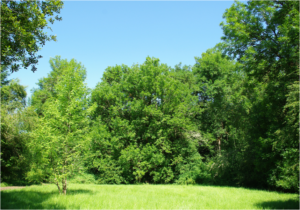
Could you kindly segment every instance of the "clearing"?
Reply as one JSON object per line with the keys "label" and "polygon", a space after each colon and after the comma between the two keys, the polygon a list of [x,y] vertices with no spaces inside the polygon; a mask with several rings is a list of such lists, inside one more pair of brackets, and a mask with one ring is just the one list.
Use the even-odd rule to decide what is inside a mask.
{"label": "clearing", "polygon": [[190,185],[104,185],[82,184],[69,184],[66,196],[58,194],[57,186],[53,185],[32,186],[19,189],[1,191],[1,208],[4,209],[299,209],[299,194],[293,194],[241,188],[212,186]]}

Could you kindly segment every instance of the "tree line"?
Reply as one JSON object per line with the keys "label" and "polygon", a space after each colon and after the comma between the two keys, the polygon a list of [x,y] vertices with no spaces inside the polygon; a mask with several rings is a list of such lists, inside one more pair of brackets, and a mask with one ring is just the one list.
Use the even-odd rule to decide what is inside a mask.
{"label": "tree line", "polygon": [[46,77],[39,80],[27,105],[25,87],[19,84],[18,80],[8,80],[9,68],[3,64],[1,68],[1,182],[22,184],[48,182],[56,184],[60,192],[67,193],[67,183],[72,181],[102,184],[128,184],[143,183],[164,184],[168,183],[185,184],[207,184],[239,186],[298,192],[299,188],[299,1],[249,1],[246,3],[236,2],[223,14],[225,21],[220,24],[224,32],[223,41],[196,58],[194,66],[183,66],[179,64],[174,67],[161,63],[159,59],[147,57],[144,63],[131,66],[121,65],[111,66],[106,69],[101,80],[94,89],[90,90],[84,82],[86,78],[86,69],[82,64],[74,59],[69,61],[58,56],[50,59],[51,72]]}

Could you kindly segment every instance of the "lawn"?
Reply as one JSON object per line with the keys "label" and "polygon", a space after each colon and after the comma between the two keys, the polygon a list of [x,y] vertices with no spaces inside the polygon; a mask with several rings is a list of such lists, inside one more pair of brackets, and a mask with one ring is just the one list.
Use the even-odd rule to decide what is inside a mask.
{"label": "lawn", "polygon": [[227,187],[187,185],[104,185],[70,184],[66,196],[58,194],[58,191],[55,185],[32,186],[21,189],[1,191],[1,208],[4,209],[299,209],[299,194],[291,194],[241,188]]}

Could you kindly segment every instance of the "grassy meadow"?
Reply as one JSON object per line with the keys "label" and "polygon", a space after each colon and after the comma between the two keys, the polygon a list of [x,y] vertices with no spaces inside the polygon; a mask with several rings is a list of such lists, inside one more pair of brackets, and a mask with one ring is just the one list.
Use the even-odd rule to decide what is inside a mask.
{"label": "grassy meadow", "polygon": [[70,184],[66,196],[58,194],[58,191],[55,185],[45,185],[39,186],[35,185],[21,189],[9,190],[1,191],[1,208],[4,209],[299,209],[299,195],[250,189],[230,187],[207,186],[191,185],[106,185]]}

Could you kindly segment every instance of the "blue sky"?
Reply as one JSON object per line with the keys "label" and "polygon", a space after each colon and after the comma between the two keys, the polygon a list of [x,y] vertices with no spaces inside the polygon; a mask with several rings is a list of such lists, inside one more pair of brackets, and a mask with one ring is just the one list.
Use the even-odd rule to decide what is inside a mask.
{"label": "blue sky", "polygon": [[220,41],[223,34],[222,30],[219,24],[223,21],[222,16],[226,9],[232,5],[234,1],[116,1],[65,1],[64,7],[61,11],[62,21],[56,22],[51,26],[53,31],[47,34],[57,34],[57,42],[52,41],[46,43],[39,52],[43,57],[37,66],[37,71],[34,73],[27,69],[22,69],[18,72],[11,74],[9,79],[19,78],[21,84],[27,86],[27,92],[30,97],[31,89],[35,87],[39,78],[46,77],[51,70],[49,63],[49,58],[59,55],[64,59],[70,59],[74,58],[85,66],[87,70],[87,78],[86,82],[89,88],[94,88],[98,82],[100,82],[104,71],[108,66],[112,66],[124,64],[130,66],[135,63],[142,64],[147,56],[159,58],[161,62],[173,67],[180,62],[184,65],[194,65],[195,62],[194,57],[198,57],[208,49],[213,47]]}

